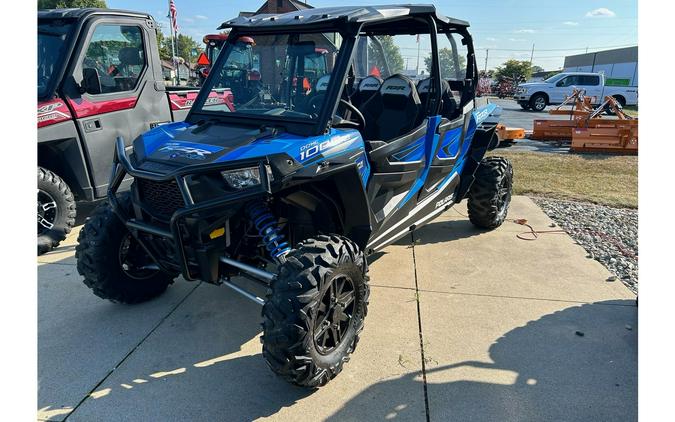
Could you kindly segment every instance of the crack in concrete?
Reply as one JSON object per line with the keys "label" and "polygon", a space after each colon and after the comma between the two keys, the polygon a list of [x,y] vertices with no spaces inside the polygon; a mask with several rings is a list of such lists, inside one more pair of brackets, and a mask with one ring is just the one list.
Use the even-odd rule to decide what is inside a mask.
{"label": "crack in concrete", "polygon": [[178,307],[184,303],[187,299],[202,283],[200,282],[195,285],[195,287],[191,290],[174,306],[171,309],[129,352],[92,388],[65,417],[61,422],[66,422],[70,416],[72,416],[85,401],[91,397],[94,392],[111,376],[113,372],[123,364],[140,346],[147,339],[175,312]]}
{"label": "crack in concrete", "polygon": [[417,312],[418,328],[420,343],[421,361],[423,384],[424,397],[426,417],[426,421],[430,422],[429,402],[426,371],[426,361],[424,351],[424,344],[421,318],[419,290],[417,277],[416,260],[414,244],[415,244],[413,231],[411,234],[411,240],[413,264],[415,287],[415,293]]}
{"label": "crack in concrete", "polygon": [[[417,295],[419,292],[430,293],[453,295],[468,296],[487,297],[508,299],[531,300],[540,301],[557,302],[577,304],[591,304],[601,306],[637,307],[636,304],[604,303],[599,303],[591,301],[579,301],[560,299],[513,296],[488,294],[461,292],[450,292],[434,290],[412,288],[408,287],[379,285],[370,283],[370,287],[408,290],[415,291]],[[624,299],[615,299],[619,301]]]}

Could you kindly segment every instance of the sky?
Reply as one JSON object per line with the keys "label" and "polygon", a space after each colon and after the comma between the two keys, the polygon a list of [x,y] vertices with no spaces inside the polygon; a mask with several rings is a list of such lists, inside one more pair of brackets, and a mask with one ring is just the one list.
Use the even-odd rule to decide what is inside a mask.
{"label": "sky", "polygon": [[[487,69],[492,69],[509,59],[529,60],[534,46],[533,64],[548,70],[562,69],[565,56],[600,50],[637,45],[637,0],[444,0],[433,2],[440,13],[450,17],[466,20],[471,24],[469,30],[473,37],[478,67],[483,70],[488,55]],[[204,34],[218,32],[216,28],[224,21],[238,15],[239,11],[256,11],[262,4],[264,0],[174,0],[178,13],[178,22],[181,33],[192,37],[200,43]],[[168,34],[168,0],[106,0],[108,7],[148,12],[162,25],[164,32]],[[305,1],[315,7],[356,4],[433,3],[429,0],[387,0],[338,1],[334,0],[310,0]],[[411,54],[411,46],[406,45],[405,54]]]}

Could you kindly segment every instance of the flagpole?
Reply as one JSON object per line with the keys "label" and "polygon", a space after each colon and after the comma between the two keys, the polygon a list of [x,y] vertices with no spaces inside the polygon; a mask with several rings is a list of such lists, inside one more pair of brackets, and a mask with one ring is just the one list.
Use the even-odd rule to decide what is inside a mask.
{"label": "flagpole", "polygon": [[[174,24],[173,19],[171,15],[170,9],[168,15],[170,23],[171,38],[172,56],[172,62],[176,75],[176,85],[180,85],[180,80],[179,65],[176,59],[176,48],[174,40]],[[171,0],[169,0],[169,8],[171,3]]]}

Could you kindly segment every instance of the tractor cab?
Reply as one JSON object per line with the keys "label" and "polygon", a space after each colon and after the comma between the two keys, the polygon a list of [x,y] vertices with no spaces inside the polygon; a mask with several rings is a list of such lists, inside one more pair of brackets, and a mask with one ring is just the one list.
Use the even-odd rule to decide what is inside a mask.
{"label": "tractor cab", "polygon": [[[214,63],[222,49],[228,37],[228,33],[220,33],[218,34],[208,34],[203,37],[203,41],[205,45],[205,50],[199,56],[197,60],[197,71],[200,86],[203,84],[210,71],[212,63]],[[239,67],[252,72],[256,67],[256,60],[250,49],[240,56]],[[246,44],[252,47],[256,42],[251,38],[245,38],[241,40]],[[255,81],[255,74],[253,78]]]}

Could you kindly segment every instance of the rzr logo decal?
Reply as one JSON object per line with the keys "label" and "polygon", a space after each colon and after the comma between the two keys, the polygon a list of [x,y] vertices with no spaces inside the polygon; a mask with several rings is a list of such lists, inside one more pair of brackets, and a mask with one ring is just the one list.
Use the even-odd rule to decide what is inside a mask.
{"label": "rzr logo decal", "polygon": [[37,112],[39,116],[40,115],[48,113],[54,110],[63,106],[64,104],[60,102],[55,102],[53,103],[47,104],[38,108]]}
{"label": "rzr logo decal", "polygon": [[451,202],[453,198],[453,196],[452,194],[436,202],[435,207],[436,208],[442,207],[443,206]]}
{"label": "rzr logo decal", "polygon": [[171,142],[165,145],[158,150],[158,152],[168,154],[170,158],[184,158],[194,160],[205,160],[208,156],[212,154],[212,151],[207,151],[209,150],[199,148],[186,146],[179,143]]}

